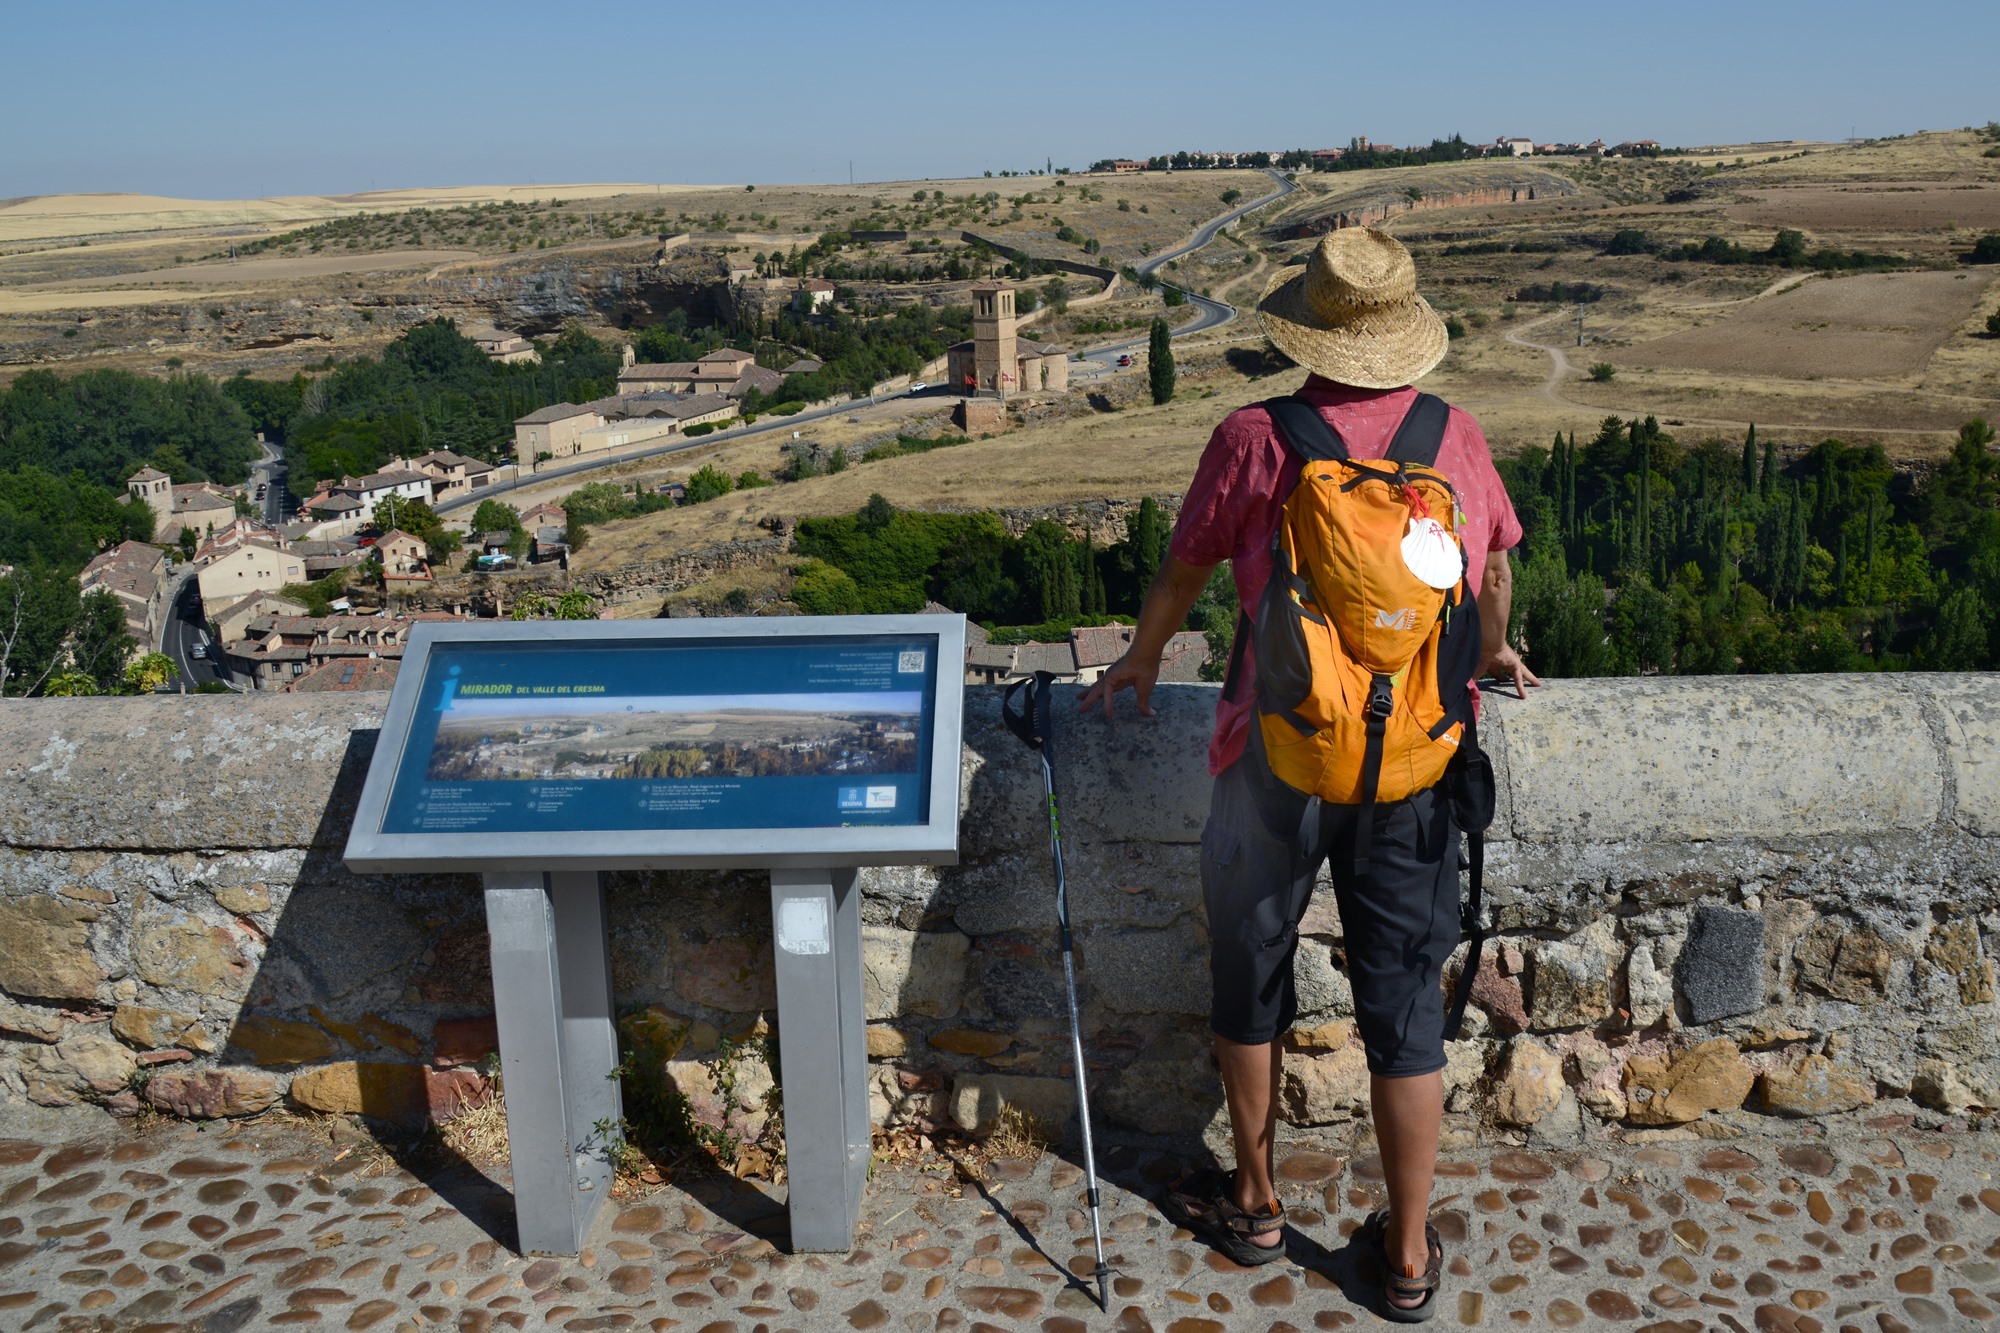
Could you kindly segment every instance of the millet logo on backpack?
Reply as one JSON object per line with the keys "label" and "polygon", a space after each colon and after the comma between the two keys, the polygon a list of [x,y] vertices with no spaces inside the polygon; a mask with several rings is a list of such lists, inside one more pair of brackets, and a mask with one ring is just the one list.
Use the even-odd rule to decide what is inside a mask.
{"label": "millet logo on backpack", "polygon": [[1374,623],[1376,627],[1400,631],[1414,629],[1417,623],[1416,611],[1410,607],[1393,612],[1376,609]]}

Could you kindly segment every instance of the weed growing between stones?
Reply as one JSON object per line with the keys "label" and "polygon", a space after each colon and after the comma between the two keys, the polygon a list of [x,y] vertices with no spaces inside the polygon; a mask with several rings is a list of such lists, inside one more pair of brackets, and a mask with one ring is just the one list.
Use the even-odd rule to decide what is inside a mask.
{"label": "weed growing between stones", "polygon": [[[761,1092],[749,1093],[752,1070],[776,1070],[776,1041],[768,1035],[720,1039],[705,1074],[714,1094],[702,1097],[705,1114],[681,1084],[688,1065],[672,1065],[690,1035],[688,1023],[666,1023],[641,1012],[620,1023],[622,1060],[609,1074],[620,1081],[624,1116],[595,1123],[589,1146],[613,1164],[620,1185],[627,1189],[663,1184],[673,1174],[718,1169],[733,1176],[782,1182],[784,1175],[782,1090],[773,1076]],[[745,1100],[754,1094],[762,1119],[747,1126],[740,1117]]]}

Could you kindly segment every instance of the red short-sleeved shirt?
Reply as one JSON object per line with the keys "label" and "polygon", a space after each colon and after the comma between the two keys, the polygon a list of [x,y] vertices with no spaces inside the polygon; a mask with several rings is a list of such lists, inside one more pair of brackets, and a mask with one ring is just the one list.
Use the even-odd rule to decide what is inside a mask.
{"label": "red short-sleeved shirt", "polygon": [[[1230,560],[1239,601],[1248,610],[1256,607],[1271,571],[1270,547],[1296,467],[1261,404],[1236,410],[1215,429],[1186,494],[1170,547],[1172,556],[1199,568]],[[1455,406],[1450,413],[1436,467],[1451,481],[1466,519],[1461,532],[1476,597],[1489,551],[1512,549],[1523,533],[1478,423]],[[1418,393],[1411,387],[1385,391],[1355,389],[1312,375],[1299,392],[1335,427],[1354,458],[1380,459]],[[1246,643],[1241,678],[1231,697],[1220,701],[1209,756],[1210,772],[1219,775],[1242,754],[1254,704],[1255,652]]]}

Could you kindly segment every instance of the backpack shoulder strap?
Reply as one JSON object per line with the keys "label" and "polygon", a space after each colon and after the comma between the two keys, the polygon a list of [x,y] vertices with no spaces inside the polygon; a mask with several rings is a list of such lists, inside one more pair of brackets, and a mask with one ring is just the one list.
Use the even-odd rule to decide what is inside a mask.
{"label": "backpack shoulder strap", "polygon": [[1419,394],[1404,418],[1385,456],[1390,461],[1434,468],[1449,418],[1450,406],[1435,395]]}
{"label": "backpack shoulder strap", "polygon": [[1337,432],[1311,404],[1295,395],[1266,400],[1262,405],[1268,412],[1280,438],[1295,456],[1306,461],[1349,459],[1349,451]]}

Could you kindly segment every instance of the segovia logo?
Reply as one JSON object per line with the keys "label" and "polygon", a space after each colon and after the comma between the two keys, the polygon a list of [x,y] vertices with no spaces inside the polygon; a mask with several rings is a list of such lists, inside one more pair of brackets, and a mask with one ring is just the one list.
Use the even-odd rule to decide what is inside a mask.
{"label": "segovia logo", "polygon": [[1396,630],[1410,630],[1416,627],[1416,614],[1413,608],[1406,608],[1393,612],[1379,610],[1375,611],[1375,627]]}

